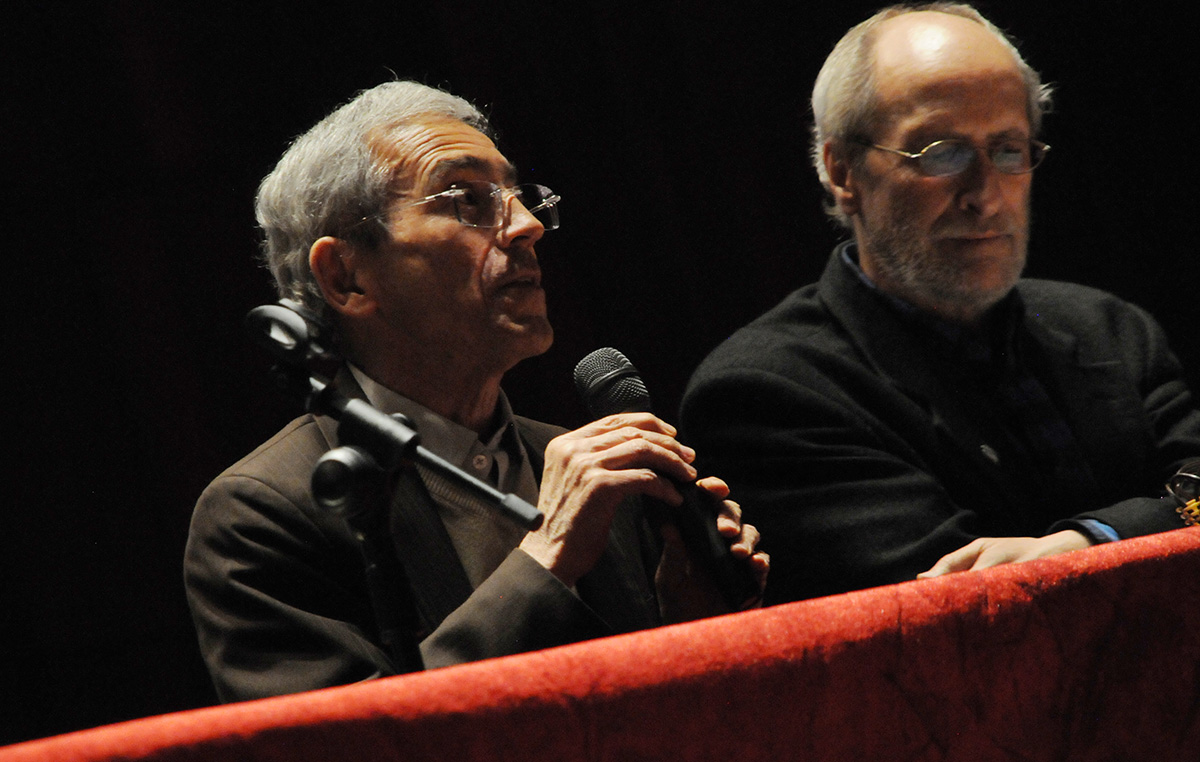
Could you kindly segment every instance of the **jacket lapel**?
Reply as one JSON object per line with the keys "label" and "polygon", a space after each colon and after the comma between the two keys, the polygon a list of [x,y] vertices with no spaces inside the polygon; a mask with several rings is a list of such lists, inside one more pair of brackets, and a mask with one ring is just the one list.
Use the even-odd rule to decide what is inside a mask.
{"label": "jacket lapel", "polygon": [[391,527],[397,553],[405,572],[426,631],[419,634],[422,638],[434,629],[472,594],[472,588],[435,505],[415,469],[406,467],[394,480],[390,513]]}
{"label": "jacket lapel", "polygon": [[[1153,434],[1145,426],[1145,413],[1141,399],[1129,395],[1129,390],[1137,388],[1137,382],[1126,377],[1127,371],[1119,357],[1086,356],[1078,337],[1046,325],[1036,318],[1041,311],[1032,305],[1027,312],[1026,326],[1031,342],[1042,355],[1046,385],[1062,408],[1064,418],[1071,422],[1072,432],[1091,469],[1102,493],[1120,489],[1117,485],[1127,474],[1137,472],[1139,466],[1129,462],[1129,452],[1138,449],[1128,446],[1131,439],[1144,439],[1143,452],[1154,448]],[[1114,441],[1124,443],[1115,449]],[[1087,394],[1075,393],[1086,388]]]}
{"label": "jacket lapel", "polygon": [[981,504],[1023,505],[1029,502],[1027,496],[1014,492],[1010,480],[1004,479],[996,450],[986,439],[976,423],[973,411],[960,402],[960,396],[929,370],[934,361],[928,348],[903,326],[889,307],[840,260],[844,244],[835,250],[820,283],[821,295],[827,308],[849,333],[869,366],[913,403],[911,425],[904,427],[910,437],[920,437],[922,431],[929,432],[929,423],[939,443],[928,443],[948,453],[943,463],[915,463],[930,472],[947,464],[953,469],[970,469],[960,474],[977,486]]}
{"label": "jacket lapel", "polygon": [[[424,637],[472,593],[471,587],[432,499],[414,468],[406,467],[392,476],[388,520],[396,554],[406,577],[421,619],[421,631],[417,633],[418,640]],[[347,397],[366,400],[366,396],[347,369],[342,368],[334,382],[338,390]],[[338,435],[339,421],[327,416],[320,416],[317,420],[320,429],[332,446],[342,444]]]}

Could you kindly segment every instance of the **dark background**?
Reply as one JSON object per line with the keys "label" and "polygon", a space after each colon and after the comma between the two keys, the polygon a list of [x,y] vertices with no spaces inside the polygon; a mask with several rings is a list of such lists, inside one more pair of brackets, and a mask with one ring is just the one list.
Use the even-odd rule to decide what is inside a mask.
{"label": "dark background", "polygon": [[[266,381],[267,360],[247,340],[240,323],[248,309],[275,299],[256,256],[251,197],[289,140],[355,92],[397,75],[444,86],[487,108],[501,132],[501,147],[524,173],[562,193],[564,227],[539,245],[558,340],[551,352],[516,369],[506,385],[518,411],[571,426],[584,421],[569,378],[574,362],[597,346],[617,346],[638,365],[668,418],[693,367],[727,334],[818,274],[838,236],[819,211],[820,191],[806,158],[807,95],[821,61],[839,36],[878,4],[848,1],[787,14],[777,2],[469,3],[345,2],[327,7],[278,1],[196,7],[145,0],[60,4],[11,0],[5,5],[0,141],[5,190],[3,336],[7,450],[0,541],[0,744],[213,702],[192,634],[179,574],[191,506],[205,483],[299,412]],[[1060,90],[1044,136],[1055,149],[1038,175],[1030,274],[1098,285],[1147,307],[1162,321],[1186,365],[1200,369],[1189,298],[1200,268],[1192,258],[1194,147],[1191,37],[1165,2],[1060,3],[1015,1],[980,6],[1021,40],[1026,57]]]}

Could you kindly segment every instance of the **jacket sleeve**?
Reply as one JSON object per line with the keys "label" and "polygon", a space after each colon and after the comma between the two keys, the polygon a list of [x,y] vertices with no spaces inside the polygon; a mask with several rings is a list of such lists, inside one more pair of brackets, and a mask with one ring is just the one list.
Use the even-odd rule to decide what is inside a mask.
{"label": "jacket sleeve", "polygon": [[389,655],[379,646],[360,561],[337,533],[332,533],[277,488],[251,476],[228,475],[218,478],[203,494],[194,511],[184,561],[185,585],[203,656],[221,701],[237,701],[345,684],[395,672]]}
{"label": "jacket sleeve", "polygon": [[910,580],[942,556],[981,535],[981,520],[975,512],[958,505],[902,432],[883,427],[840,389],[822,389],[807,380],[732,363],[695,377],[685,397],[681,417],[683,435],[697,451],[702,470],[723,477],[730,485],[733,497],[742,505],[745,518],[762,532],[760,547],[771,555],[772,565],[765,602],[777,603]]}
{"label": "jacket sleeve", "polygon": [[[1089,324],[1078,329],[1082,336],[1116,342],[1122,365],[1129,372],[1129,381],[1140,401],[1150,444],[1145,450],[1144,460],[1119,463],[1116,458],[1110,460],[1119,471],[1122,465],[1136,481],[1110,504],[1082,512],[1052,529],[1069,528],[1072,520],[1093,519],[1111,526],[1122,539],[1169,530],[1183,526],[1172,499],[1164,495],[1166,481],[1185,463],[1200,457],[1200,413],[1182,367],[1170,348],[1166,334],[1152,316],[1138,307],[1108,296],[1102,311],[1103,325]],[[1081,352],[1092,353],[1085,345]]]}
{"label": "jacket sleeve", "polygon": [[[322,688],[397,673],[397,665],[380,643],[358,548],[337,520],[311,510],[302,491],[292,495],[255,477],[230,474],[219,478],[204,492],[194,512],[184,565],[186,588],[203,655],[221,700],[236,701]],[[568,643],[609,634],[607,626],[581,599],[523,552],[516,550],[471,596],[420,642],[425,667],[438,667]]]}

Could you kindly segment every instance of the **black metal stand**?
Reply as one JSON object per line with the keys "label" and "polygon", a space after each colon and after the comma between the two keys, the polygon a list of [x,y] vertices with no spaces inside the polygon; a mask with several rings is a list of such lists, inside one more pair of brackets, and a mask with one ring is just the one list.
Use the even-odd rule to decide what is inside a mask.
{"label": "black metal stand", "polygon": [[400,672],[421,671],[424,667],[416,635],[419,618],[407,576],[396,555],[389,530],[385,484],[388,476],[369,453],[356,446],[341,446],[328,452],[319,459],[312,474],[312,490],[317,504],[344,517],[357,543],[364,563],[367,586],[381,640]]}
{"label": "black metal stand", "polygon": [[282,299],[277,305],[263,305],[249,312],[246,323],[253,338],[279,361],[273,371],[281,386],[304,397],[307,411],[330,416],[339,421],[338,436],[342,445],[325,454],[317,463],[312,476],[313,495],[318,504],[344,517],[358,542],[366,568],[367,582],[381,638],[402,673],[423,669],[416,636],[420,623],[408,578],[397,556],[388,525],[388,485],[396,469],[421,464],[484,501],[529,531],[540,526],[543,516],[537,509],[514,495],[501,493],[420,446],[419,433],[405,416],[388,416],[363,400],[347,398],[334,388],[331,381],[343,361],[327,348],[328,332],[317,317],[296,302]]}

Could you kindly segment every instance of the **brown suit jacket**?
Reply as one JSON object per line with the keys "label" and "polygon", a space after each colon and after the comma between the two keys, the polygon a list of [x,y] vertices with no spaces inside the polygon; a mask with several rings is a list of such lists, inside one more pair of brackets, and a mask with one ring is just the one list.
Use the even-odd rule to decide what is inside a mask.
{"label": "brown suit jacket", "polygon": [[[338,445],[337,422],[325,416],[304,415],[288,426],[214,480],[203,493],[194,511],[184,562],[185,584],[203,655],[222,701],[235,701],[308,690],[393,674],[404,669],[383,644],[368,591],[360,549],[345,520],[316,505],[309,487],[313,466],[325,452]],[[659,620],[652,579],[658,552],[635,500],[623,507],[611,529],[608,549],[594,569],[577,583],[577,595],[519,549],[473,592],[430,496],[411,469],[397,476],[388,519],[395,550],[416,606],[407,626],[428,668],[539,649],[656,625]],[[518,431],[540,475],[545,445],[563,429],[517,417]]]}

